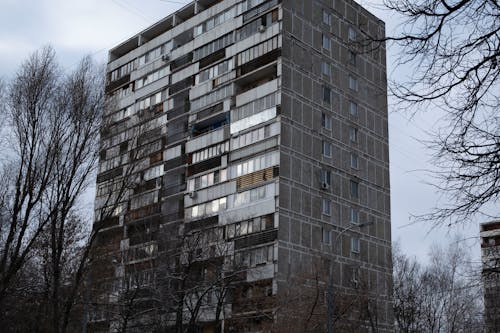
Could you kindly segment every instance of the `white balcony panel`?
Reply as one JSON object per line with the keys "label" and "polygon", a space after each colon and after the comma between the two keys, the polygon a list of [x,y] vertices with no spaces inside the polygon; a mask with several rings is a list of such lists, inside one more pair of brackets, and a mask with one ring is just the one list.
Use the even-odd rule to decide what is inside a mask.
{"label": "white balcony panel", "polygon": [[233,209],[226,210],[221,212],[219,218],[219,224],[224,225],[232,223],[236,221],[241,221],[267,214],[271,214],[275,212],[276,206],[274,197],[265,200],[256,202],[249,205],[243,206]]}
{"label": "white balcony panel", "polygon": [[220,142],[224,141],[224,127],[219,129],[198,137],[190,140],[186,144],[186,153],[190,153],[210,146]]}
{"label": "white balcony panel", "polygon": [[260,85],[241,94],[236,96],[236,107],[238,107],[253,101],[270,94],[278,90],[278,78],[268,82],[264,84]]}
{"label": "white balcony panel", "polygon": [[230,134],[232,135],[249,128],[259,124],[263,123],[276,117],[277,113],[276,107],[268,109],[249,117],[240,120],[230,124]]}
{"label": "white balcony panel", "polygon": [[196,205],[229,195],[236,192],[236,181],[231,181],[203,189],[192,192],[195,196],[191,197],[190,194],[185,195],[184,202],[184,206],[188,207]]}
{"label": "white balcony panel", "polygon": [[247,273],[247,282],[252,282],[266,279],[270,279],[274,277],[274,265],[273,263],[269,263],[264,266],[260,266],[253,268],[249,269]]}

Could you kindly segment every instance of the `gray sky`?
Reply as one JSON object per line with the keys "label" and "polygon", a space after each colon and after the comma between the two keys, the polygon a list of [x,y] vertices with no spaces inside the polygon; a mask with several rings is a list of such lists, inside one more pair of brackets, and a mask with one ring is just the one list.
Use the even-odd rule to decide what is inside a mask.
{"label": "gray sky", "polygon": [[[98,61],[105,62],[107,58],[107,50],[174,11],[189,1],[131,0],[0,0],[0,77],[8,79],[15,71],[23,59],[36,49],[48,44],[54,47],[62,64],[67,68],[74,66],[83,55],[90,54]],[[434,127],[438,116],[431,111],[418,115],[409,121],[409,115],[391,111],[393,102],[389,99],[390,111],[389,122],[390,138],[392,222],[393,240],[399,240],[404,251],[423,259],[425,258],[432,242],[447,242],[456,231],[473,238],[463,244],[470,248],[475,260],[479,259],[478,222],[474,220],[468,227],[451,229],[443,228],[431,231],[428,225],[409,225],[411,214],[421,214],[426,212],[440,199],[431,186],[425,184],[433,182],[426,170],[433,168],[428,162],[430,154],[419,141],[427,139],[426,133]],[[379,7],[381,0],[358,1],[386,22],[387,33],[395,31],[396,23],[394,17]],[[389,77],[395,77],[409,74],[400,68],[396,73],[390,65],[395,59],[394,49],[389,48],[388,61]]]}

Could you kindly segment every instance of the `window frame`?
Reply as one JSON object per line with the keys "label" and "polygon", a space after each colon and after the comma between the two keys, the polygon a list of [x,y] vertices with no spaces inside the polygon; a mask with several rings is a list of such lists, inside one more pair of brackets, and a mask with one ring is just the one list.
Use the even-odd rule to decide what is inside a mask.
{"label": "window frame", "polygon": [[354,207],[350,207],[350,218],[349,216],[350,223],[357,225],[359,225],[359,209]]}
{"label": "window frame", "polygon": [[351,74],[349,74],[348,79],[348,85],[350,90],[353,91],[357,92],[359,89],[358,78]]}
{"label": "window frame", "polygon": [[355,42],[357,39],[357,32],[354,28],[353,26],[349,26],[348,29],[348,41],[351,42]]}
{"label": "window frame", "polygon": [[322,114],[322,127],[327,130],[332,130],[333,123],[332,118],[332,117],[324,112]]}
{"label": "window frame", "polygon": [[331,158],[332,156],[332,148],[333,148],[331,143],[327,141],[323,140],[322,143],[322,155],[325,157]]}
{"label": "window frame", "polygon": [[352,143],[358,143],[359,139],[359,132],[358,128],[350,126],[349,129],[349,141]]}
{"label": "window frame", "polygon": [[323,33],[322,34],[322,48],[326,50],[331,51],[331,40],[329,36],[327,34]]}
{"label": "window frame", "polygon": [[359,182],[355,180],[352,179],[351,178],[349,188],[350,186],[350,198],[353,199],[359,199]]}
{"label": "window frame", "polygon": [[322,236],[321,240],[323,244],[328,245],[332,245],[332,231],[328,229],[324,228],[322,228]]}
{"label": "window frame", "polygon": [[328,185],[329,186],[331,186],[331,171],[323,168],[321,171],[320,177],[321,183],[324,183]]}
{"label": "window frame", "polygon": [[331,216],[332,213],[331,200],[327,198],[322,198],[322,206],[321,204],[322,215],[329,216]]}
{"label": "window frame", "polygon": [[351,152],[350,155],[350,165],[352,169],[359,170],[359,155],[357,153],[353,152]]}
{"label": "window frame", "polygon": [[352,237],[351,240],[351,252],[354,253],[359,254],[360,252],[360,241],[359,237]]}
{"label": "window frame", "polygon": [[358,109],[358,105],[357,103],[353,101],[349,101],[349,114],[353,117],[358,117],[359,110]]}
{"label": "window frame", "polygon": [[329,104],[331,104],[331,88],[329,86],[325,85],[323,85],[323,102]]}
{"label": "window frame", "polygon": [[348,63],[353,66],[356,66],[357,64],[357,53],[352,50],[348,50]]}
{"label": "window frame", "polygon": [[331,63],[330,63],[326,61],[322,61],[321,66],[321,71],[323,76],[331,77],[332,75],[332,67]]}
{"label": "window frame", "polygon": [[325,24],[331,27],[332,16],[330,12],[323,8],[322,11],[322,20],[323,24]]}

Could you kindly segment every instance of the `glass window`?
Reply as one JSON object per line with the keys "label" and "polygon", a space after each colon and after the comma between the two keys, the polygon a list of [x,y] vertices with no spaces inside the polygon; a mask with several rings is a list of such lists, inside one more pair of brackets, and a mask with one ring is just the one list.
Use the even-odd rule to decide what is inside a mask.
{"label": "glass window", "polygon": [[326,62],[322,62],[322,74],[326,76],[331,76],[331,67],[330,63]]}
{"label": "glass window", "polygon": [[354,91],[357,91],[358,89],[358,79],[351,75],[349,75],[349,88]]}
{"label": "glass window", "polygon": [[348,31],[348,40],[352,42],[356,41],[357,35],[357,33],[352,26],[349,26]]}
{"label": "glass window", "polygon": [[348,63],[355,66],[356,65],[357,57],[357,56],[355,52],[351,50],[349,50],[348,53]]}
{"label": "glass window", "polygon": [[267,251],[267,260],[268,262],[272,262],[274,259],[274,246],[270,245],[272,246],[268,246]]}
{"label": "glass window", "polygon": [[358,129],[353,127],[350,127],[349,130],[349,137],[350,141],[354,143],[358,142]]}
{"label": "glass window", "polygon": [[327,10],[323,9],[323,23],[329,26],[331,25],[331,15]]}
{"label": "glass window", "polygon": [[358,209],[351,207],[350,210],[350,222],[353,223],[358,224],[359,222],[359,213]]}
{"label": "glass window", "polygon": [[331,231],[324,228],[322,230],[322,242],[325,244],[331,244],[332,241],[331,236]]}
{"label": "glass window", "polygon": [[261,218],[254,218],[252,221],[252,226],[253,224],[252,231],[253,232],[257,232],[261,231]]}
{"label": "glass window", "polygon": [[328,170],[322,169],[321,172],[321,182],[326,185],[329,186],[331,185],[331,172]]}
{"label": "glass window", "polygon": [[352,238],[351,241],[351,252],[355,253],[359,253],[360,251],[360,242],[359,238]]}
{"label": "glass window", "polygon": [[325,215],[330,216],[331,214],[331,201],[329,199],[323,198],[322,201],[322,213]]}
{"label": "glass window", "polygon": [[352,199],[358,199],[359,197],[359,184],[357,181],[351,180],[350,183],[350,195]]}
{"label": "glass window", "polygon": [[351,168],[356,169],[358,169],[358,155],[355,153],[351,153]]}
{"label": "glass window", "polygon": [[322,47],[327,50],[330,50],[331,48],[331,41],[329,37],[325,34],[322,34]]}
{"label": "glass window", "polygon": [[240,226],[241,230],[241,235],[246,235],[248,232],[248,222],[246,221],[242,222],[241,222]]}
{"label": "glass window", "polygon": [[229,238],[233,238],[235,235],[235,224],[231,224],[227,226],[227,237]]}
{"label": "glass window", "polygon": [[358,116],[358,105],[354,102],[351,101],[349,104],[349,109],[350,115],[355,117]]}
{"label": "glass window", "polygon": [[329,142],[323,141],[323,143],[322,152],[325,157],[331,157],[332,155],[332,146]]}
{"label": "glass window", "polygon": [[330,102],[331,104],[331,89],[329,87],[325,86],[323,86],[323,101],[329,104]]}
{"label": "glass window", "polygon": [[328,115],[324,113],[322,113],[322,127],[328,130],[331,130],[332,128],[332,118]]}

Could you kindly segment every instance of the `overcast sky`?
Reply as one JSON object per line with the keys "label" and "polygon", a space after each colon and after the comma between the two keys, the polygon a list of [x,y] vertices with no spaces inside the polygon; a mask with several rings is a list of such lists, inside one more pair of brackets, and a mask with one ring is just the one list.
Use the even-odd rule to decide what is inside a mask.
{"label": "overcast sky", "polygon": [[[23,59],[36,49],[48,44],[54,47],[62,64],[67,68],[73,67],[83,55],[90,54],[98,61],[103,62],[107,61],[107,50],[181,7],[189,1],[131,0],[0,0],[0,77],[7,79],[13,74]],[[470,240],[463,245],[469,247],[477,261],[479,254],[478,231],[478,221],[474,221],[465,228],[453,229],[443,228],[431,231],[428,225],[409,225],[411,214],[421,214],[427,212],[439,199],[433,188],[425,183],[433,182],[426,170],[433,168],[429,163],[430,154],[419,141],[428,138],[426,134],[436,124],[436,117],[431,111],[418,115],[410,121],[407,114],[392,111],[393,100],[389,98],[390,155],[392,220],[393,240],[399,240],[404,251],[424,259],[428,253],[431,243],[450,239],[458,231]],[[359,1],[386,22],[386,31],[391,34],[397,27],[394,17],[380,7],[377,0]],[[388,76],[394,78],[406,74],[403,70],[394,71],[391,66],[396,57],[394,49],[388,48]]]}

